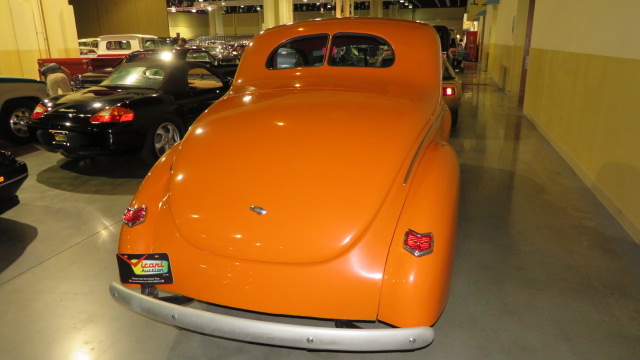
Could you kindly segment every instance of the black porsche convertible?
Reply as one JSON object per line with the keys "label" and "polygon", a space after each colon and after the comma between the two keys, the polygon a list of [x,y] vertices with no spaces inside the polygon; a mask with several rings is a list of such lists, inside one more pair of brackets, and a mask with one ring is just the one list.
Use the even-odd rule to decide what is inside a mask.
{"label": "black porsche convertible", "polygon": [[37,106],[28,125],[29,134],[37,146],[47,151],[58,152],[67,157],[80,157],[100,155],[134,154],[139,153],[145,161],[153,162],[182,138],[189,127],[202,112],[226,93],[230,85],[229,78],[198,62],[178,60],[144,60],[121,65],[99,86],[93,87],[71,94],[55,96],[45,100]]}
{"label": "black porsche convertible", "polygon": [[24,162],[16,160],[10,153],[0,150],[0,214],[1,214],[18,204],[19,200],[16,194],[17,191],[27,178],[28,174],[28,170],[27,166]]}

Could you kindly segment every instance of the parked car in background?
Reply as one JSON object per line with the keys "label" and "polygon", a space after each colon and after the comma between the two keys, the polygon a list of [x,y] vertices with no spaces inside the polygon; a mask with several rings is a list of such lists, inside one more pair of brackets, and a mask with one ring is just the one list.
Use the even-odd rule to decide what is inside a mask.
{"label": "parked car in background", "polygon": [[81,48],[91,48],[98,49],[99,39],[97,38],[85,38],[81,39],[78,39],[78,46]]}
{"label": "parked car in background", "polygon": [[80,89],[98,85],[110,75],[118,65],[146,59],[157,59],[170,60],[175,59],[179,60],[196,61],[211,67],[215,65],[216,61],[212,55],[205,49],[197,47],[176,47],[167,49],[151,49],[135,51],[128,54],[112,67],[85,73],[74,76],[72,82],[72,86]]}
{"label": "parked car in background", "polygon": [[226,44],[222,43],[217,43],[214,45],[206,45],[202,47],[210,52],[215,60],[215,65],[229,65],[238,64],[240,57],[232,54],[230,46]]}
{"label": "parked car in background", "polygon": [[48,96],[45,82],[27,78],[5,77],[0,77],[0,133],[6,138],[16,143],[24,143],[29,141],[29,138],[26,124],[37,104]]}
{"label": "parked car in background", "polygon": [[41,58],[37,60],[38,68],[39,72],[46,66],[52,63],[56,63],[69,71],[71,77],[84,73],[96,71],[107,68],[113,67],[127,54],[134,51],[144,49],[155,49],[163,46],[163,41],[154,36],[148,35],[125,34],[123,35],[106,35],[98,38],[98,48],[96,57],[82,55],[78,57],[70,58]]}
{"label": "parked car in background", "polygon": [[120,65],[99,87],[93,87],[71,94],[53,97],[45,100],[37,106],[29,123],[28,130],[36,146],[48,151],[58,152],[67,157],[80,157],[101,155],[140,154],[143,159],[152,162],[182,139],[186,131],[196,118],[212,104],[226,93],[229,85],[211,68],[196,61],[148,59]]}
{"label": "parked car in background", "polygon": [[235,55],[239,57],[240,58],[244,52],[244,51],[247,46],[247,44],[245,43],[236,43],[231,49],[232,56],[233,55]]}
{"label": "parked car in background", "polygon": [[95,48],[80,47],[79,50],[80,56],[83,57],[93,57],[97,56],[97,52]]}
{"label": "parked car in background", "polygon": [[16,160],[9,152],[3,151],[0,150],[0,215],[19,203],[19,199],[16,193],[28,176],[28,169],[25,162]]}
{"label": "parked car in background", "polygon": [[161,48],[171,48],[177,45],[178,43],[179,38],[177,37],[158,37],[158,40],[159,38],[161,44]]}
{"label": "parked car in background", "polygon": [[127,34],[123,34],[121,35],[105,35],[99,37],[98,56],[112,56],[121,57],[133,51],[148,49],[153,49],[162,47],[167,43],[155,36],[149,35]]}
{"label": "parked car in background", "polygon": [[457,77],[455,72],[451,65],[447,61],[443,61],[442,80],[442,95],[447,106],[450,110],[451,114],[451,126],[453,127],[457,126],[459,109],[461,97],[461,83]]}
{"label": "parked car in background", "polygon": [[[434,338],[433,324],[439,319],[447,300],[453,255],[459,192],[459,170],[456,154],[448,142],[451,116],[442,96],[442,63],[438,36],[431,26],[418,22],[373,18],[311,20],[270,28],[257,35],[246,49],[235,80],[228,94],[197,119],[181,143],[164,154],[147,176],[124,215],[117,256],[121,282],[110,284],[111,297],[131,310],[170,325],[225,338],[318,350],[363,351],[411,350],[427,346]],[[204,302],[205,306],[181,307],[164,300],[159,291],[181,295]],[[330,320],[338,329],[291,324],[290,316]],[[233,317],[203,310],[213,308],[206,303],[236,309]],[[340,53],[371,54],[367,61],[345,61]],[[385,54],[385,61],[375,60],[379,53]],[[253,320],[258,312],[264,321]]]}

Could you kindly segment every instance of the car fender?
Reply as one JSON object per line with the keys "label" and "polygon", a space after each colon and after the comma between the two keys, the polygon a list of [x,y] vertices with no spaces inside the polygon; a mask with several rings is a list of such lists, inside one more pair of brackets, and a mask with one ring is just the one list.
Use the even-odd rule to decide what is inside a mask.
{"label": "car fender", "polygon": [[161,208],[167,205],[169,190],[169,180],[171,173],[171,168],[176,155],[179,144],[167,151],[154,165],[145,178],[129,207],[134,208],[145,206],[147,209],[145,222],[135,227],[129,227],[125,225],[121,227],[118,253],[148,253],[152,252],[155,228],[158,217],[157,215]]}
{"label": "car fender", "polygon": [[47,97],[46,87],[44,82],[40,81],[35,81],[33,82],[23,83],[19,82],[13,83],[4,83],[0,84],[0,109],[7,103],[16,100],[26,100],[38,103]]}
{"label": "car fender", "polygon": [[[456,154],[450,145],[441,140],[443,134],[428,145],[423,153],[413,178],[409,184],[410,188],[397,225],[389,250],[382,283],[378,316],[380,320],[399,327],[430,326],[434,324],[444,309],[446,303],[453,258],[459,191],[459,168]],[[404,234],[409,229],[422,233],[432,232],[434,238],[433,253],[420,257],[416,257],[404,249]],[[447,121],[442,124],[448,126]]]}

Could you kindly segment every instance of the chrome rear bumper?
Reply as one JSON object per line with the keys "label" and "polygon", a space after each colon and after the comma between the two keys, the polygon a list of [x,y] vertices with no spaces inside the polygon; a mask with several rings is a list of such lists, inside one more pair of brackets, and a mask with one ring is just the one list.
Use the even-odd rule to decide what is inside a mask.
{"label": "chrome rear bumper", "polygon": [[262,321],[229,316],[172,304],[140,294],[112,281],[109,288],[111,296],[119,303],[138,313],[167,324],[210,335],[250,342],[316,350],[359,351],[391,351],[419,349],[430,344],[434,338],[434,330],[430,327],[375,329],[344,329],[294,325]]}

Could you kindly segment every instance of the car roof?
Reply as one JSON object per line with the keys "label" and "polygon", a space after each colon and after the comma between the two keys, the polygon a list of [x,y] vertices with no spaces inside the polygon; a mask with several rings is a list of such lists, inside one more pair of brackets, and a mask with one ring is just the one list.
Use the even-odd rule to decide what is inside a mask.
{"label": "car roof", "polygon": [[101,40],[124,40],[138,38],[153,38],[153,39],[157,38],[156,36],[152,35],[130,34],[119,34],[117,35],[104,35],[99,37],[98,39]]}
{"label": "car roof", "polygon": [[[263,31],[254,37],[244,51],[242,64],[239,68],[229,95],[241,94],[265,90],[314,88],[354,90],[368,92],[383,85],[385,89],[398,89],[388,93],[392,96],[405,99],[423,96],[419,94],[441,93],[441,65],[440,40],[435,30],[429,25],[415,21],[377,18],[328,18],[293,23],[274,27]],[[356,34],[371,35],[383,39],[392,47],[394,54],[394,62],[392,66],[382,68],[366,67],[349,67],[329,66],[326,62],[319,66],[304,68],[305,80],[301,83],[297,68],[274,70],[267,68],[266,64],[271,54],[286,41],[306,36],[321,35],[332,36],[336,34]]]}
{"label": "car roof", "polygon": [[193,68],[201,68],[206,69],[213,73],[221,79],[222,78],[218,72],[208,66],[196,61],[190,61],[173,59],[169,60],[155,59],[144,59],[133,62],[128,62],[119,66],[115,71],[128,68],[137,67],[152,67],[160,69],[164,71],[165,75],[163,80],[158,87],[159,90],[170,91],[186,91],[188,88],[186,73]]}

